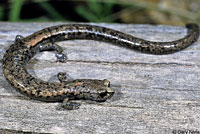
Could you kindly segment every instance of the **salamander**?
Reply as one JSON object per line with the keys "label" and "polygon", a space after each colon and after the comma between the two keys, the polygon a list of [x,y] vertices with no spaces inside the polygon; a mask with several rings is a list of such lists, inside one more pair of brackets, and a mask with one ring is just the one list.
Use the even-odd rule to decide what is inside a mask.
{"label": "salamander", "polygon": [[35,54],[39,52],[52,50],[56,52],[56,57],[59,62],[66,62],[67,56],[63,53],[63,49],[54,42],[67,40],[78,39],[82,39],[95,40],[102,41],[114,44],[144,53],[154,54],[158,55],[167,54],[173,53],[181,50],[187,47],[193,43],[198,40],[199,34],[199,26],[196,24],[187,24],[186,27],[189,30],[186,36],[180,39],[174,41],[168,42],[158,42],[150,41],[135,37],[116,30],[111,29],[104,27],[97,26],[85,24],[68,24],[64,25],[61,25],[45,28],[34,33],[26,37],[20,36],[22,35],[17,35],[14,42],[8,49],[5,53],[3,57],[2,62],[3,71],[4,75],[10,84],[16,88],[20,92],[34,99],[42,101],[63,101],[62,106],[69,110],[78,109],[80,106],[80,104],[72,100],[80,99],[93,100],[91,101],[103,102],[114,95],[115,90],[110,87],[110,81],[106,79],[101,80],[95,79],[83,79],[67,80],[66,73],[62,72],[58,73],[57,75],[59,82],[50,82],[44,81],[29,74],[26,68],[26,65],[29,61]]}

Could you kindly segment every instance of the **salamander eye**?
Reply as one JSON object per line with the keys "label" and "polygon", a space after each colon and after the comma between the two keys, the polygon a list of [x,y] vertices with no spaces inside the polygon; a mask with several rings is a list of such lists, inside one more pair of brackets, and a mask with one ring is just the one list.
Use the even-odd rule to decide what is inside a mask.
{"label": "salamander eye", "polygon": [[104,86],[109,87],[110,87],[110,81],[106,79],[104,81]]}

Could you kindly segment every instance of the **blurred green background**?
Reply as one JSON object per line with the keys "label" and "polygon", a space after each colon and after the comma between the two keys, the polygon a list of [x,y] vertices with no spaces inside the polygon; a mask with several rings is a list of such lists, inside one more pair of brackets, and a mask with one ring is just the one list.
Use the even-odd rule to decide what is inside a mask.
{"label": "blurred green background", "polygon": [[54,21],[77,22],[95,22],[118,23],[123,23],[156,24],[183,25],[190,22],[200,23],[200,0],[0,0],[0,21],[19,22],[41,22]]}

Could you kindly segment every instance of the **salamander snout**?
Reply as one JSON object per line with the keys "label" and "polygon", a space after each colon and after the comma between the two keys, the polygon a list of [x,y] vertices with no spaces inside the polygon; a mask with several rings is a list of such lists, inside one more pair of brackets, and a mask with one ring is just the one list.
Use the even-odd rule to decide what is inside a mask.
{"label": "salamander snout", "polygon": [[103,88],[101,89],[103,92],[98,93],[98,97],[99,96],[97,100],[95,101],[105,101],[107,99],[111,98],[113,96],[114,92],[114,90],[110,88]]}
{"label": "salamander snout", "polygon": [[102,81],[104,82],[102,86],[97,89],[96,94],[95,101],[104,101],[112,97],[115,92],[114,89],[110,88],[110,81],[105,79],[105,80]]}

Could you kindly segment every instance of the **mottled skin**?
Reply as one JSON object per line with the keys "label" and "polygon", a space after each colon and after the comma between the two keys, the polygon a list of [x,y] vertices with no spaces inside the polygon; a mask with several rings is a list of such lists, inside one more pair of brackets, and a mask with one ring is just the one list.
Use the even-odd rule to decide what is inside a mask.
{"label": "mottled skin", "polygon": [[78,109],[80,104],[68,100],[80,99],[84,99],[97,101],[102,102],[109,98],[114,94],[114,90],[110,88],[110,82],[107,80],[78,79],[76,80],[67,80],[65,73],[59,73],[58,76],[59,82],[52,83],[44,81],[34,77],[28,73],[26,69],[26,65],[31,58],[39,51],[44,51],[53,50],[57,52],[56,56],[59,62],[64,62],[67,58],[62,52],[62,48],[53,42],[59,41],[75,39],[87,39],[103,41],[113,43],[120,46],[129,48],[138,51],[145,53],[156,54],[167,54],[175,52],[183,49],[187,47],[193,43],[198,40],[199,34],[199,29],[198,25],[194,24],[187,24],[188,34],[183,38],[175,41],[169,42],[153,42],[142,39],[117,31],[103,27],[81,24],[71,24],[67,25],[63,25],[55,26],[43,29],[25,38],[21,36],[16,36],[15,43],[11,45],[5,54],[2,61],[3,65],[3,71],[4,75],[9,82],[22,93],[28,95],[29,97],[44,101],[63,101],[63,107],[67,109]]}

